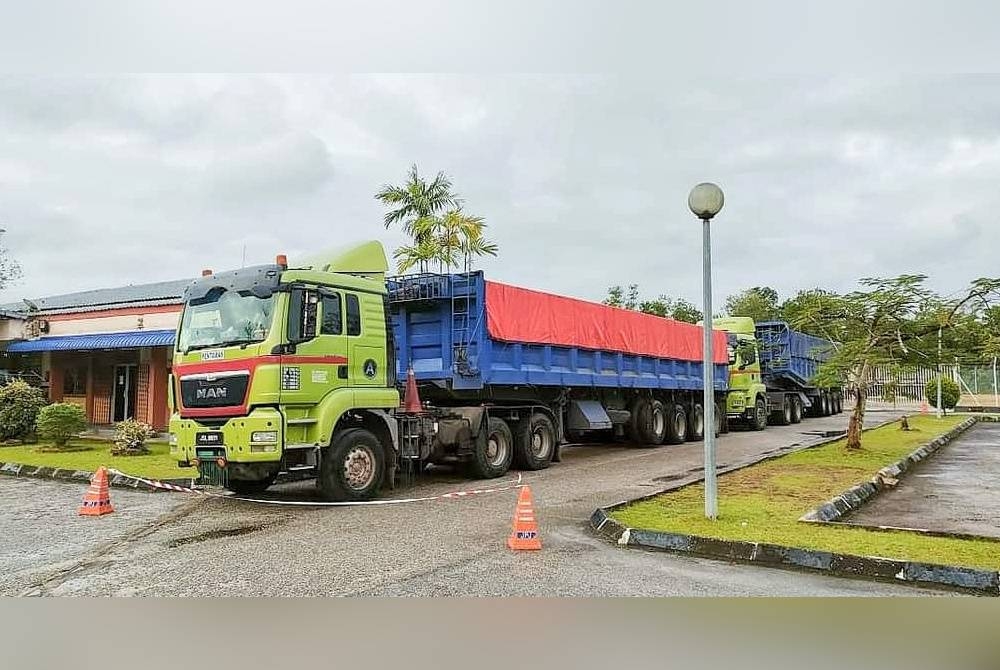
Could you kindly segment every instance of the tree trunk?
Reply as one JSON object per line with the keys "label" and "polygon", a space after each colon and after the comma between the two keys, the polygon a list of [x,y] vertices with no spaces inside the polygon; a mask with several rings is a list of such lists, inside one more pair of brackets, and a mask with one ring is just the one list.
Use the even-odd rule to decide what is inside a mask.
{"label": "tree trunk", "polygon": [[855,403],[850,416],[847,434],[847,449],[852,450],[862,449],[862,433],[866,402],[867,380],[869,367],[866,363],[862,368],[855,383]]}

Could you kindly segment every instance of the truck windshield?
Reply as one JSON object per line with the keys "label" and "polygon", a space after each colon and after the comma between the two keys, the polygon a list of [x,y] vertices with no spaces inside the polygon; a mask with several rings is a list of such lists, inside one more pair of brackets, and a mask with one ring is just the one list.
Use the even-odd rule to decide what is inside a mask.
{"label": "truck windshield", "polygon": [[264,298],[258,297],[248,292],[237,292],[219,288],[211,291],[202,298],[189,301],[185,306],[178,341],[178,351],[186,352],[194,349],[255,343],[265,340],[272,324],[274,295]]}

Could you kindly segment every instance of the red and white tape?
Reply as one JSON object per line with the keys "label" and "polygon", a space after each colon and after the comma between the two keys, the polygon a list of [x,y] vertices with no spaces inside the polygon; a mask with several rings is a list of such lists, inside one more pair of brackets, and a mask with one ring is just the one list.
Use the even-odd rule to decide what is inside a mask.
{"label": "red and white tape", "polygon": [[330,502],[326,501],[296,501],[250,498],[229,494],[223,494],[179,486],[128,474],[112,468],[108,468],[109,473],[143,483],[153,488],[204,496],[270,505],[305,506],[368,506],[426,502],[436,500],[457,499],[471,496],[509,491],[525,486],[519,473],[517,479],[500,486],[456,491],[430,496],[406,498],[397,498],[363,501]]}

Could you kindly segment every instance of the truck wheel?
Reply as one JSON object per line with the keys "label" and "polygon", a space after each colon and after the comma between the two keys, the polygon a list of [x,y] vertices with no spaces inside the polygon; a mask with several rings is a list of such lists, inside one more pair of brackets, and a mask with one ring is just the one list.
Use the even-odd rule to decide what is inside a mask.
{"label": "truck wheel", "polygon": [[276,472],[262,480],[248,480],[230,479],[225,487],[239,495],[250,495],[262,493],[273,484],[277,476]]}
{"label": "truck wheel", "polygon": [[774,414],[775,422],[776,425],[789,425],[792,421],[792,412],[791,401],[789,397],[785,396],[782,403],[782,406],[779,411]]}
{"label": "truck wheel", "polygon": [[835,413],[839,414],[843,412],[843,406],[842,402],[843,402],[842,396],[838,394],[835,400],[835,406],[836,408]]}
{"label": "truck wheel", "polygon": [[320,491],[324,498],[333,501],[356,501],[370,499],[376,494],[382,479],[385,467],[385,459],[383,449],[375,435],[364,429],[355,428],[345,430],[334,437],[333,444],[323,450],[318,481]]}
{"label": "truck wheel", "polygon": [[802,406],[800,398],[794,396],[791,400],[791,408],[792,412],[791,419],[791,423],[796,424],[800,423],[802,419]]}
{"label": "truck wheel", "polygon": [[714,421],[716,428],[716,436],[729,433],[730,429],[729,421],[725,410],[725,406],[716,402],[715,407]]}
{"label": "truck wheel", "polygon": [[667,411],[663,403],[658,400],[641,399],[636,405],[636,424],[635,429],[638,439],[635,444],[642,447],[651,447],[663,445],[667,430]]}
{"label": "truck wheel", "polygon": [[832,412],[831,413],[830,395],[824,392],[822,396],[821,410],[822,416],[830,416]]}
{"label": "truck wheel", "polygon": [[765,429],[767,425],[767,417],[768,417],[766,401],[763,397],[758,397],[755,404],[754,414],[751,423],[751,429],[755,431],[760,431]]}
{"label": "truck wheel", "polygon": [[687,434],[687,416],[683,406],[679,404],[673,404],[668,407],[667,414],[667,430],[665,440],[667,444],[680,444],[685,441]]}
{"label": "truck wheel", "polygon": [[626,426],[626,434],[630,442],[636,446],[657,446],[663,443],[666,432],[666,413],[664,405],[660,401],[647,398],[639,398],[632,404],[630,418]]}
{"label": "truck wheel", "polygon": [[514,446],[514,462],[519,468],[527,470],[540,470],[548,467],[556,446],[556,435],[552,421],[544,414],[535,412],[529,419],[521,421],[520,429],[515,437]]}
{"label": "truck wheel", "polygon": [[472,461],[468,465],[474,477],[486,479],[498,477],[509,471],[513,456],[513,438],[510,428],[504,420],[496,417],[489,417],[486,430],[481,431],[477,439]]}
{"label": "truck wheel", "polygon": [[694,403],[691,407],[690,411],[687,416],[687,439],[690,441],[699,441],[703,440],[705,427],[704,420],[704,409],[700,403]]}

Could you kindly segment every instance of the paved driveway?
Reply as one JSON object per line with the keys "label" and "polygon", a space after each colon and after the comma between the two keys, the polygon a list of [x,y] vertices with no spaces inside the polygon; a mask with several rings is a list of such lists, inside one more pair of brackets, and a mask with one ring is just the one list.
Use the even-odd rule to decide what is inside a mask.
{"label": "paved driveway", "polygon": [[[81,519],[74,514],[83,489],[66,483],[0,479],[0,530],[10,551],[0,563],[3,593],[70,595],[899,595],[920,594],[919,590],[893,584],[881,584],[612,547],[589,534],[585,521],[595,507],[656,491],[667,482],[697,476],[703,456],[700,442],[654,449],[637,449],[620,446],[575,446],[564,449],[564,461],[544,471],[524,474],[534,493],[544,547],[537,553],[511,553],[505,546],[516,496],[514,491],[461,499],[393,506],[336,508],[270,507],[235,500],[196,499],[178,494],[144,494],[112,490],[115,515]],[[719,461],[722,467],[756,458],[763,453],[820,440],[823,432],[845,428],[847,414],[754,433],[732,433],[719,441]],[[430,495],[468,486],[466,479],[448,471],[433,471],[430,477],[398,495]],[[304,482],[277,486],[277,492],[289,500],[313,499],[312,485]],[[872,424],[890,417],[874,414]]]}

